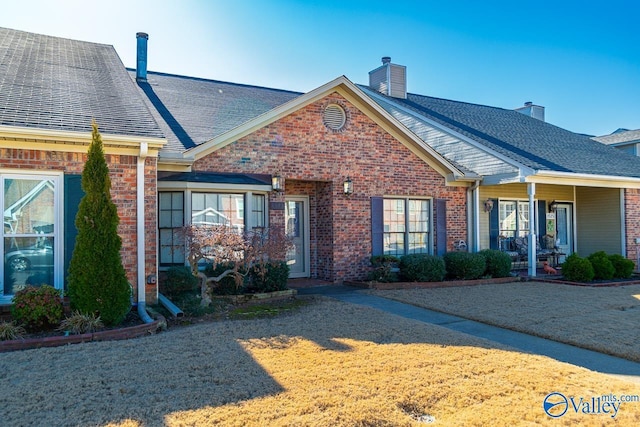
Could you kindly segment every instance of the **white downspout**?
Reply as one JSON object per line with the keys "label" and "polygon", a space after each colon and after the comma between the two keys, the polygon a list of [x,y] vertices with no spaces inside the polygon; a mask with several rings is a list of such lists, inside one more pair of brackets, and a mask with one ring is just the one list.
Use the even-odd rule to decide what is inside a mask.
{"label": "white downspout", "polygon": [[470,188],[471,197],[470,198],[472,203],[470,207],[471,219],[470,229],[473,241],[469,243],[471,243],[470,250],[473,252],[479,252],[480,228],[480,211],[479,205],[480,207],[479,189],[478,189],[480,182],[476,181]]}
{"label": "white downspout", "polygon": [[137,295],[138,299],[137,306],[139,317],[146,323],[154,322],[146,311],[145,278],[146,269],[145,232],[145,162],[148,152],[148,143],[142,142],[140,146],[140,153],[137,162],[137,195],[136,199],[137,233]]}
{"label": "white downspout", "polygon": [[537,264],[537,244],[536,246],[537,238],[535,232],[536,219],[534,198],[535,194],[535,183],[528,183],[529,209],[529,217],[528,256],[529,276],[534,277],[536,276]]}

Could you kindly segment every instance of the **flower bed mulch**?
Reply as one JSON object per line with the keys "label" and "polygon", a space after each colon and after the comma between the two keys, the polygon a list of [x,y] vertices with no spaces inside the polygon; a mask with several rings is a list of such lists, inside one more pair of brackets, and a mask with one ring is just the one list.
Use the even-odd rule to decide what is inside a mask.
{"label": "flower bed mulch", "polygon": [[131,311],[127,316],[122,324],[112,328],[106,328],[103,330],[91,333],[65,336],[62,332],[55,330],[40,332],[36,334],[29,334],[23,339],[0,341],[0,353],[11,351],[31,349],[45,347],[51,347],[95,341],[121,340],[135,338],[156,333],[165,322],[164,318],[159,318],[151,323],[144,323],[135,311]]}
{"label": "flower bed mulch", "polygon": [[485,284],[510,283],[521,281],[521,277],[505,277],[503,278],[494,278],[470,280],[453,280],[438,282],[359,282],[353,281],[345,282],[345,285],[369,289],[384,290],[407,289],[434,288],[456,287],[482,285]]}

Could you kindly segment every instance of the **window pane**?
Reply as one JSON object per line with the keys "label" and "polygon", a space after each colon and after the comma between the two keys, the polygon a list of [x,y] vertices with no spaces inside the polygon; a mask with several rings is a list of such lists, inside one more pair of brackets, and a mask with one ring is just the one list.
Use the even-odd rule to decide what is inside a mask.
{"label": "window pane", "polygon": [[233,228],[240,232],[244,230],[244,194],[227,194],[205,193],[193,193],[192,198],[192,224],[217,225],[225,225]]}
{"label": "window pane", "polygon": [[384,199],[384,232],[405,232],[405,221],[404,208],[399,206],[404,206],[404,200]]}
{"label": "window pane", "polygon": [[409,232],[422,232],[426,233],[428,230],[428,201],[424,200],[409,200]]}
{"label": "window pane", "polygon": [[265,227],[265,195],[252,195],[252,227]]}
{"label": "window pane", "polygon": [[14,294],[28,285],[39,286],[45,284],[54,286],[54,237],[5,237],[4,242],[4,267],[5,273],[4,294],[9,295]]}
{"label": "window pane", "polygon": [[408,253],[428,253],[428,233],[409,233],[409,244]]}
{"label": "window pane", "polygon": [[399,256],[404,255],[405,250],[404,245],[404,233],[384,233],[384,254],[388,255],[392,255]]}
{"label": "window pane", "polygon": [[515,232],[517,225],[517,205],[515,201],[500,201],[499,208],[500,234],[507,237],[515,237]]}
{"label": "window pane", "polygon": [[519,236],[523,237],[528,234],[529,224],[529,206],[528,202],[518,202],[518,224]]}
{"label": "window pane", "polygon": [[4,182],[4,196],[3,205],[5,234],[54,234],[54,204],[55,188],[53,180],[23,179],[14,179],[6,178]]}

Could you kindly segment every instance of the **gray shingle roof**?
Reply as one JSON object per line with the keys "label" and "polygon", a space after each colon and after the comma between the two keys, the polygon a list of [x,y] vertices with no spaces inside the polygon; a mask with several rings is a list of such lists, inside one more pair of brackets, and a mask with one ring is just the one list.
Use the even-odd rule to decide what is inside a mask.
{"label": "gray shingle roof", "polygon": [[[593,140],[587,136],[574,133],[545,122],[527,116],[516,111],[413,94],[408,94],[406,99],[393,98],[381,95],[386,102],[378,102],[382,107],[387,109],[393,104],[402,106],[406,115],[414,114],[435,122],[459,133],[522,165],[538,170],[616,176],[640,177],[640,157],[632,156]],[[364,91],[370,93],[368,88],[361,86]],[[398,110],[393,110],[398,119]]]}
{"label": "gray shingle roof", "polygon": [[616,144],[631,143],[640,142],[640,129],[636,130],[617,131],[611,134],[597,137],[592,138],[597,141],[607,145]]}
{"label": "gray shingle roof", "polygon": [[0,28],[0,125],[27,127],[65,131],[90,131],[92,118],[96,119],[102,133],[151,137],[163,137],[162,132],[150,113],[117,54],[112,46],[36,34],[4,28]]}
{"label": "gray shingle roof", "polygon": [[[146,83],[138,83],[139,88],[145,95],[146,102],[160,125],[168,141],[162,152],[180,152],[203,143],[301,95],[301,93],[219,81],[153,72],[148,72]],[[130,77],[135,80],[135,70],[129,69]]]}

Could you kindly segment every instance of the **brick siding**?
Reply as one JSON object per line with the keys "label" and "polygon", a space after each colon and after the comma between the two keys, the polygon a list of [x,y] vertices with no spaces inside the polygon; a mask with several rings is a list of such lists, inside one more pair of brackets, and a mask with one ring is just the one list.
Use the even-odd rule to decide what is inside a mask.
{"label": "brick siding", "polygon": [[[137,237],[136,214],[136,189],[137,185],[136,174],[137,156],[106,154],[106,159],[110,173],[112,198],[117,207],[120,220],[118,232],[122,239],[122,260],[128,278],[137,294]],[[0,148],[0,169],[23,170],[26,174],[30,171],[63,172],[67,174],[81,174],[87,159],[87,153],[58,152],[35,150],[27,150],[16,148]],[[145,163],[145,208],[146,216],[145,220],[146,230],[145,243],[146,247],[145,276],[156,273],[156,231],[157,227],[156,196],[156,179],[157,159],[149,157]],[[148,285],[146,289],[147,302],[155,303],[157,296],[157,290],[156,285]],[[64,271],[63,276],[67,277]]]}
{"label": "brick siding", "polygon": [[[193,171],[217,171],[221,172],[281,174],[285,179],[285,195],[309,195],[311,232],[311,277],[335,282],[364,279],[369,271],[369,259],[371,255],[371,197],[384,195],[427,197],[447,200],[447,248],[451,247],[454,240],[467,239],[466,204],[466,189],[461,187],[447,187],[442,176],[339,94],[334,93],[196,161],[193,166]],[[331,131],[324,126],[322,118],[324,107],[335,102],[348,111],[346,127],[340,132]],[[354,193],[348,197],[342,193],[342,184],[348,175],[354,183]],[[270,223],[283,224],[282,211],[270,211]],[[270,194],[270,201],[284,200],[283,194]]]}

